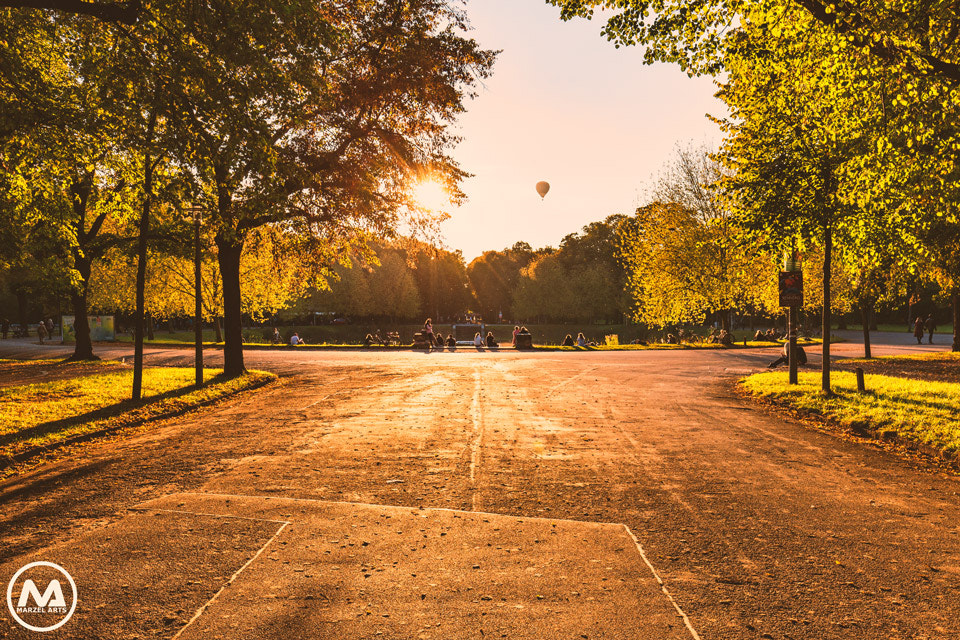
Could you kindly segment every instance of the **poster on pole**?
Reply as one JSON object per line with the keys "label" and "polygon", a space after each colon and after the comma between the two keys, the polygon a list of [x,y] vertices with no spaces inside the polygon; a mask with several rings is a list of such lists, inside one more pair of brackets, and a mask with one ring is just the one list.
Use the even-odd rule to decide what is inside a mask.
{"label": "poster on pole", "polygon": [[788,272],[784,271],[779,273],[779,298],[781,307],[799,307],[803,305],[803,295],[802,272]]}
{"label": "poster on pole", "polygon": [[[88,316],[88,320],[90,331],[92,341],[115,341],[114,317],[101,315],[99,316]],[[62,328],[62,337],[64,343],[71,343],[76,342],[76,335],[74,327],[75,321],[75,316],[71,315],[63,315],[61,324]]]}

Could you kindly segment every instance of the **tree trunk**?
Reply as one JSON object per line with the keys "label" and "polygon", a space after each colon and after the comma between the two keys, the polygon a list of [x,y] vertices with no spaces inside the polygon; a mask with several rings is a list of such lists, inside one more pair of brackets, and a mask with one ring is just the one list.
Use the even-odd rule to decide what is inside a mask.
{"label": "tree trunk", "polygon": [[219,316],[215,316],[213,326],[214,326],[215,340],[216,343],[220,343],[223,342],[222,327],[221,319]]}
{"label": "tree trunk", "polygon": [[953,326],[953,336],[952,351],[956,352],[960,352],[960,288],[955,288],[952,296]]}
{"label": "tree trunk", "polygon": [[68,361],[100,360],[93,352],[88,315],[87,297],[91,267],[91,263],[89,259],[75,252],[74,259],[75,267],[80,276],[79,288],[75,288],[70,295],[74,317],[75,351]]}
{"label": "tree trunk", "polygon": [[832,238],[830,223],[824,224],[824,251],[823,274],[823,300],[822,323],[822,392],[828,396],[831,392],[831,379],[830,346],[831,324],[831,280]]}
{"label": "tree trunk", "polygon": [[154,317],[150,314],[146,314],[146,339],[151,341],[155,340],[154,329]]}
{"label": "tree trunk", "polygon": [[242,328],[240,274],[240,262],[243,246],[243,240],[235,236],[229,237],[222,231],[215,236],[218,250],[218,262],[223,288],[224,320],[224,375],[228,377],[236,377],[245,373],[242,345]]}
{"label": "tree trunk", "polygon": [[[140,400],[142,393],[144,327],[145,303],[145,286],[147,255],[147,238],[149,231],[149,215],[152,197],[153,175],[153,164],[151,154],[145,152],[143,160],[143,199],[138,231],[137,254],[137,266],[135,300],[134,367],[132,390],[132,397],[134,401]],[[151,140],[155,123],[155,115],[152,114],[148,126],[148,144]]]}
{"label": "tree trunk", "polygon": [[726,330],[729,334],[731,331],[731,327],[730,316],[731,312],[727,310],[724,310],[720,312],[721,329]]}
{"label": "tree trunk", "polygon": [[872,305],[868,300],[864,299],[862,302],[862,318],[864,345],[864,357],[868,359],[872,358],[871,350],[870,319]]}
{"label": "tree trunk", "polygon": [[28,297],[27,290],[22,287],[17,287],[15,293],[17,299],[18,309],[18,319],[21,329],[26,329],[29,321],[28,316]]}

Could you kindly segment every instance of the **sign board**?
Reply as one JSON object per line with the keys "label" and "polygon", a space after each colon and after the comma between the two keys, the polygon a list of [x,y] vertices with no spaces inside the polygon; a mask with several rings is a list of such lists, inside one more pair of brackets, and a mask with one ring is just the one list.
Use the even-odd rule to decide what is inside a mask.
{"label": "sign board", "polygon": [[802,272],[789,272],[785,271],[779,273],[779,298],[781,307],[787,307],[802,306],[803,302],[803,295]]}
{"label": "sign board", "polygon": [[[90,327],[91,341],[115,341],[114,316],[88,316],[88,322]],[[76,336],[74,327],[75,321],[75,316],[71,315],[64,315],[61,322],[63,343],[76,342]]]}

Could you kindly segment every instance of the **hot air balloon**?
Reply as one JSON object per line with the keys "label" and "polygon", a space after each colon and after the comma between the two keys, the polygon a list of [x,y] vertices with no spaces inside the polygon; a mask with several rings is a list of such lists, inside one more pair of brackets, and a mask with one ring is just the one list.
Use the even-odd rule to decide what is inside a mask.
{"label": "hot air balloon", "polygon": [[541,181],[536,184],[536,190],[541,197],[542,200],[550,189],[549,183],[545,181]]}

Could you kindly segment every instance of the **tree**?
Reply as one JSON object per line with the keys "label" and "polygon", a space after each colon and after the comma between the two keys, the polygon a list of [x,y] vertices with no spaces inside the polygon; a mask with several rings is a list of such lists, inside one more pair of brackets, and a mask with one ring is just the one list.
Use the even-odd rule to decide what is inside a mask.
{"label": "tree", "polygon": [[[910,237],[912,229],[920,229],[913,241],[918,251],[900,256],[918,270],[923,257],[946,249],[928,232],[944,222],[956,226],[960,221],[949,205],[957,201],[960,153],[960,66],[960,15],[950,3],[878,2],[837,3],[818,0],[713,0],[709,2],[628,0],[612,3],[601,0],[548,0],[562,8],[562,18],[590,17],[598,7],[611,10],[603,32],[618,45],[644,45],[646,62],[676,62],[689,74],[716,74],[744,61],[746,50],[754,50],[753,63],[764,66],[762,52],[792,48],[793,61],[781,57],[776,73],[805,76],[807,82],[821,91],[820,106],[835,105],[831,127],[820,127],[822,135],[837,135],[836,123],[844,119],[847,132],[857,131],[862,143],[857,154],[835,169],[841,201],[890,219]],[[818,59],[824,69],[838,72],[810,77],[810,65],[800,61],[798,43],[805,44],[804,60]]]}
{"label": "tree", "polygon": [[703,321],[708,313],[717,313],[724,329],[731,330],[731,311],[748,308],[772,311],[775,307],[775,261],[769,252],[744,238],[734,211],[715,189],[724,177],[722,166],[703,149],[678,149],[676,156],[664,169],[656,185],[653,202],[639,209],[631,224],[621,226],[621,252],[627,266],[628,280],[627,288],[633,299],[636,319],[654,325]]}
{"label": "tree", "polygon": [[486,318],[496,318],[503,309],[511,309],[514,290],[520,277],[520,271],[531,262],[535,255],[530,245],[524,242],[518,242],[511,247],[500,251],[487,251],[472,261],[467,267],[467,273],[478,307],[477,311]]}
{"label": "tree", "polygon": [[464,314],[473,306],[474,300],[471,295],[469,278],[461,251],[452,252],[443,250],[433,246],[420,244],[410,248],[415,265],[415,276],[422,304],[420,314],[424,317],[432,317],[436,323],[441,318],[453,318]]}
{"label": "tree", "polygon": [[403,215],[418,213],[406,187],[426,170],[456,182],[463,174],[446,153],[455,140],[446,127],[463,109],[463,103],[476,78],[487,75],[494,56],[460,34],[467,27],[464,15],[440,0],[417,0],[407,3],[351,1],[335,7],[304,0],[285,0],[279,3],[237,6],[221,3],[196,11],[172,4],[165,26],[184,35],[178,55],[187,74],[178,107],[182,113],[183,145],[177,154],[191,168],[215,234],[224,293],[225,338],[224,369],[228,376],[242,373],[240,258],[249,232],[264,225],[283,225],[308,238],[342,238],[350,228],[389,234]]}
{"label": "tree", "polygon": [[816,22],[837,39],[842,39],[883,64],[915,77],[936,77],[960,86],[960,16],[950,3],[916,3],[905,0],[841,3],[822,0],[711,0],[705,3],[686,0],[547,0],[550,4],[561,6],[561,18],[592,17],[598,8],[612,9],[602,33],[618,45],[644,45],[645,62],[676,62],[689,73],[715,73],[724,67],[739,30],[748,26],[768,29],[776,37],[785,14],[802,12],[807,22]]}
{"label": "tree", "polygon": [[83,0],[0,0],[0,7],[8,7],[18,9],[34,9],[51,10],[64,13],[91,16],[104,21],[121,23],[130,25],[135,24],[142,11],[142,0],[130,0],[123,2],[98,2]]}
{"label": "tree", "polygon": [[[76,335],[75,359],[95,358],[87,324],[89,283],[92,266],[108,249],[119,241],[119,229],[131,213],[129,186],[133,181],[132,165],[124,152],[121,117],[117,106],[121,99],[116,90],[124,61],[116,32],[70,18],[50,27],[32,13],[23,17],[29,28],[11,29],[8,23],[18,17],[6,12],[0,20],[3,30],[14,33],[17,44],[29,45],[30,53],[8,83],[0,86],[0,100],[13,107],[14,118],[5,132],[2,169],[11,183],[19,184],[18,213],[5,209],[4,214],[20,215],[32,220],[21,241],[49,265],[61,265],[66,269],[55,280],[68,283]],[[40,70],[37,58],[44,51],[50,70]],[[58,105],[51,111],[44,110],[52,104]]]}
{"label": "tree", "polygon": [[625,291],[626,274],[621,264],[618,249],[618,233],[626,217],[614,214],[603,221],[588,224],[578,233],[568,234],[562,241],[558,250],[540,252],[527,267],[521,270],[520,277],[512,296],[513,300],[512,309],[517,318],[545,317],[557,320],[586,322],[619,321],[628,310],[628,300]]}
{"label": "tree", "polygon": [[[282,240],[265,230],[252,233],[241,258],[242,313],[246,316],[261,320],[291,305],[306,293],[300,284],[306,271],[315,267],[299,262]],[[194,309],[193,259],[185,249],[177,253],[168,246],[150,251],[149,260],[153,266],[145,279],[144,310],[153,318],[163,319],[191,317]],[[127,248],[118,248],[111,251],[94,265],[90,286],[92,307],[103,311],[135,312],[136,270],[133,258]],[[222,286],[215,254],[212,250],[212,238],[203,238],[204,251],[201,267],[203,321],[218,323],[223,314]]]}

